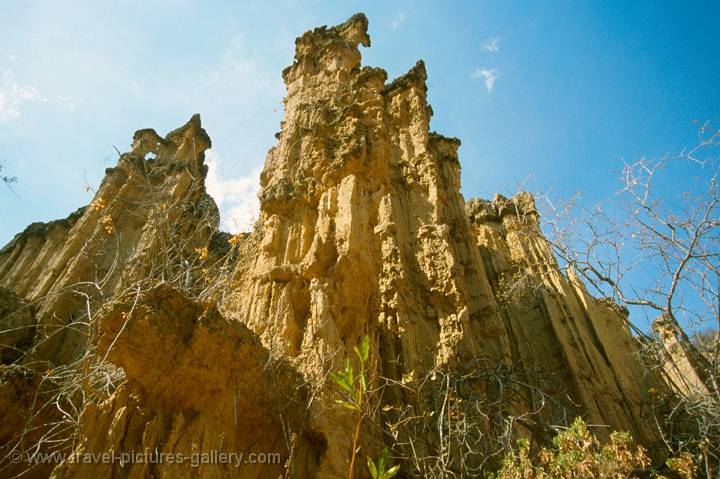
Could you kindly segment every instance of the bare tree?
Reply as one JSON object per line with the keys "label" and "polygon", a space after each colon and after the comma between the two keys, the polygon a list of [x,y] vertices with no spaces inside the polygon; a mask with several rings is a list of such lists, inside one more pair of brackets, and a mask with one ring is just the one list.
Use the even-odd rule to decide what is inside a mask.
{"label": "bare tree", "polygon": [[0,164],[0,178],[7,188],[8,187],[17,197],[17,194],[14,189],[13,190],[12,184],[16,183],[18,180],[16,176],[10,176],[3,174],[4,166],[1,162]]}
{"label": "bare tree", "polygon": [[[678,389],[681,399],[672,409],[675,415],[682,408],[696,423],[699,436],[692,439],[703,449],[703,438],[717,442],[720,425],[720,390],[718,379],[720,344],[717,339],[700,351],[691,340],[690,331],[719,329],[720,325],[720,192],[718,186],[720,142],[720,131],[706,123],[700,128],[697,145],[676,155],[666,155],[659,159],[644,158],[623,165],[620,188],[613,197],[591,208],[583,207],[580,194],[557,204],[546,195],[540,195],[546,236],[562,266],[578,274],[595,293],[609,298],[631,310],[627,325],[648,344],[656,365]],[[651,331],[636,318],[652,320]],[[718,453],[716,449],[712,454],[717,465]]]}

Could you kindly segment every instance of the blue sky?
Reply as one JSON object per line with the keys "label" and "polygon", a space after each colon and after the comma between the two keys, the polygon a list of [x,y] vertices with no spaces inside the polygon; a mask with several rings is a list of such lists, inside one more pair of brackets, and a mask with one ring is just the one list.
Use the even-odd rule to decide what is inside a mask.
{"label": "blue sky", "polygon": [[20,178],[15,187],[19,198],[6,189],[0,190],[0,245],[31,222],[60,218],[89,201],[106,168],[115,165],[114,145],[125,152],[135,129],[151,127],[163,135],[199,112],[212,139],[210,189],[220,204],[226,229],[239,230],[256,215],[256,178],[282,118],[282,69],[291,63],[295,37],[315,26],[340,23],[358,10],[368,14],[372,47],[363,51],[363,64],[384,67],[392,78],[405,72],[420,58],[427,63],[429,95],[435,114],[431,127],[439,132],[462,139],[463,192],[466,197],[515,192],[518,184],[567,196],[580,188],[589,201],[614,193],[622,161],[677,151],[694,143],[698,120],[720,124],[720,35],[716,34],[720,8],[718,2],[588,2],[566,1],[538,2],[404,2],[304,1],[253,2],[128,1],[0,2],[0,158],[7,173]]}

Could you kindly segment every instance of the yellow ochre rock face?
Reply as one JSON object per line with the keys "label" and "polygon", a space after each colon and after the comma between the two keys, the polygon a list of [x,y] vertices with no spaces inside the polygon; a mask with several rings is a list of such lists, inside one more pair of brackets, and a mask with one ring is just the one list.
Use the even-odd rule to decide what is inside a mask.
{"label": "yellow ochre rock face", "polygon": [[[31,332],[0,341],[0,346],[15,348],[0,387],[4,424],[50,431],[48,416],[67,423],[61,443],[43,442],[41,432],[33,436],[39,450],[80,454],[154,451],[187,454],[214,451],[280,453],[282,460],[273,464],[80,464],[70,459],[51,465],[14,464],[15,470],[30,469],[28,477],[346,477],[353,432],[353,414],[335,405],[336,387],[330,379],[365,334],[371,341],[370,372],[377,406],[365,423],[361,458],[391,445],[396,457],[408,453],[401,469],[409,476],[427,474],[436,460],[449,450],[447,467],[477,471],[499,437],[548,440],[548,426],[583,414],[589,422],[631,432],[638,441],[650,444],[655,438],[642,417],[642,389],[660,386],[637,358],[638,346],[625,327],[623,310],[590,296],[576,277],[562,275],[538,225],[538,214],[530,194],[466,202],[460,192],[459,140],[428,131],[432,110],[427,102],[426,69],[422,61],[390,83],[383,69],[362,66],[359,46],[370,47],[367,18],[360,13],[339,26],[314,29],[297,39],[294,63],[282,72],[286,85],[285,116],[276,146],[270,148],[261,177],[260,216],[253,232],[234,236],[218,232],[219,213],[205,189],[204,152],[211,144],[198,115],[164,138],[152,130],[137,131],[131,148],[107,174],[92,203],[63,220],[30,226],[0,251],[0,286],[33,306],[32,316],[0,318],[33,328]],[[73,406],[63,413],[50,406],[41,415],[19,414],[41,387],[30,379],[19,389],[17,376],[44,377],[65,394],[56,403]],[[475,420],[464,444],[454,439],[451,425]],[[3,426],[3,454],[17,447],[19,436]],[[36,397],[50,405],[58,394],[49,389]]]}

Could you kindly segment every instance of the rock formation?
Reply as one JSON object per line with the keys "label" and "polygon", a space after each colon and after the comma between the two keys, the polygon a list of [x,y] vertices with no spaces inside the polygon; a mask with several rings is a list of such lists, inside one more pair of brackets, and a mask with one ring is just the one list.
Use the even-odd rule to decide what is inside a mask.
{"label": "rock formation", "polygon": [[[366,422],[362,458],[390,445],[408,477],[437,474],[441,467],[463,469],[471,478],[484,464],[493,440],[523,437],[546,441],[550,426],[583,414],[589,422],[631,432],[636,439],[650,445],[655,435],[643,416],[642,391],[649,384],[659,387],[637,358],[638,346],[624,325],[626,313],[612,304],[591,297],[574,276],[564,277],[538,227],[538,216],[531,195],[465,202],[460,192],[459,140],[431,132],[425,66],[419,61],[407,74],[388,83],[385,70],[361,66],[359,46],[370,47],[367,19],[360,13],[339,26],[311,30],[297,40],[294,63],[282,72],[287,88],[284,122],[261,175],[261,215],[253,232],[232,237],[218,231],[218,210],[205,190],[204,152],[211,145],[198,116],[164,138],[151,130],[137,131],[131,148],[107,174],[92,203],[64,220],[30,226],[0,251],[1,328],[25,332],[2,337],[3,361],[29,379],[18,392],[16,382],[4,379],[0,389],[3,412],[3,453],[36,450],[75,453],[54,466],[1,462],[6,471],[30,470],[29,477],[279,477],[344,477],[353,433],[351,414],[335,405],[336,389],[329,379],[365,334],[371,339],[371,375],[376,394],[375,412]],[[213,451],[280,452],[280,463],[235,466],[227,464],[79,464],[82,454],[150,451],[185,454]],[[52,442],[38,433],[33,445],[13,432],[29,427],[67,440]],[[28,404],[28,397],[39,390],[48,407]],[[459,423],[477,419],[461,441]],[[50,416],[63,425],[62,432],[47,426]],[[63,394],[38,384],[43,376]]]}

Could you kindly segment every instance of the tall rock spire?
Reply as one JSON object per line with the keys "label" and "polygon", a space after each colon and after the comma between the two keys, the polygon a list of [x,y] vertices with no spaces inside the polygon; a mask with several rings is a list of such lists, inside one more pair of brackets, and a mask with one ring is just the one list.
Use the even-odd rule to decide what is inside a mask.
{"label": "tall rock spire", "polygon": [[[242,265],[236,277],[239,286],[226,302],[223,310],[258,333],[268,348],[293,358],[309,383],[321,383],[331,369],[337,368],[363,335],[368,333],[378,357],[374,373],[377,377],[425,379],[439,369],[471,370],[480,363],[508,369],[540,388],[552,383],[555,394],[571,399],[565,406],[546,406],[544,420],[551,422],[564,414],[586,414],[593,421],[632,431],[637,437],[650,441],[651,434],[640,418],[640,389],[645,376],[634,355],[638,350],[615,310],[591,298],[576,281],[572,284],[562,277],[537,226],[537,215],[530,195],[488,203],[484,214],[471,202],[468,211],[460,190],[459,140],[430,132],[431,107],[427,104],[426,67],[421,60],[406,74],[388,83],[385,70],[361,66],[358,45],[369,45],[365,16],[357,15],[337,27],[316,29],[297,39],[295,62],[282,73],[287,87],[284,118],[278,144],[269,151],[261,179],[261,209],[256,238],[259,246],[250,266]],[[329,440],[322,471],[339,475],[350,428],[341,413],[328,412],[331,403],[318,402],[315,428]],[[508,299],[498,276],[527,269],[529,289],[539,288],[541,295]],[[387,393],[386,397],[400,404],[411,404],[420,393],[407,394],[407,389]],[[508,414],[535,409],[529,390],[527,397],[505,409]],[[523,221],[512,223],[522,213]]]}

